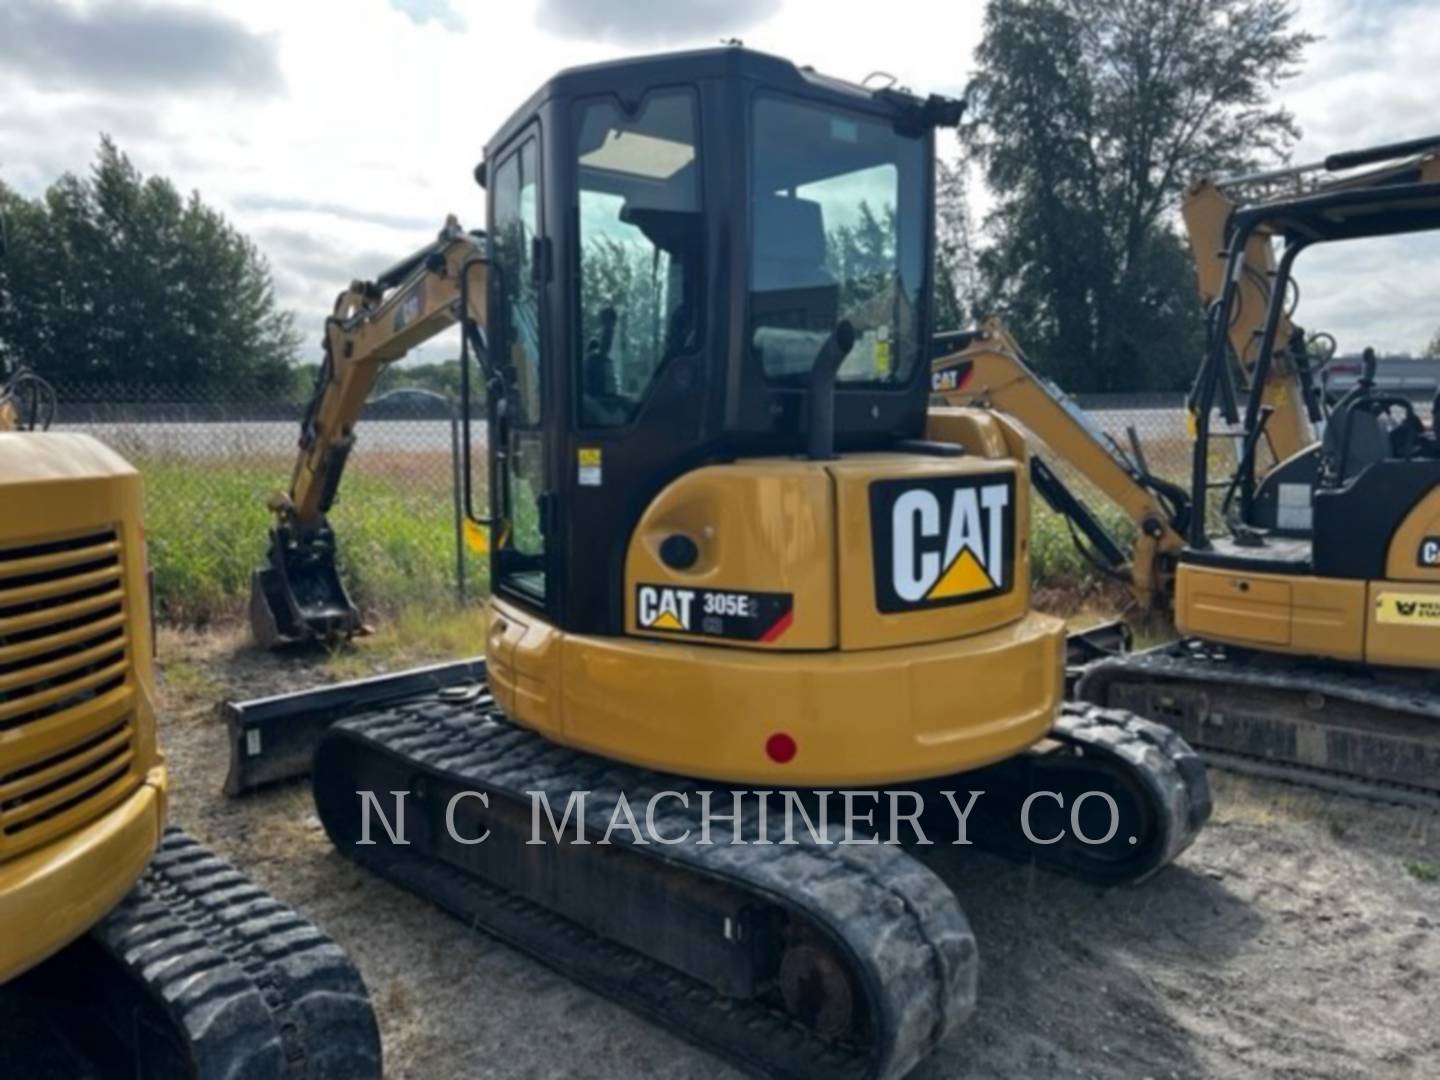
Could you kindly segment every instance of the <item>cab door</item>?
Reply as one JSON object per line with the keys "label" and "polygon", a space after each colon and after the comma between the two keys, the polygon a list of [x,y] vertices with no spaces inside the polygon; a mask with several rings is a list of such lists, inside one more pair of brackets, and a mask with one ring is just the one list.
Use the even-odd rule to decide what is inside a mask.
{"label": "cab door", "polygon": [[547,343],[542,315],[543,269],[539,130],[532,126],[501,153],[490,185],[491,207],[491,310],[498,314],[496,329],[501,339],[492,346],[508,384],[505,421],[489,434],[496,440],[492,500],[495,521],[491,584],[498,593],[543,613],[554,606],[547,543],[552,486],[542,422],[548,394],[543,357]]}

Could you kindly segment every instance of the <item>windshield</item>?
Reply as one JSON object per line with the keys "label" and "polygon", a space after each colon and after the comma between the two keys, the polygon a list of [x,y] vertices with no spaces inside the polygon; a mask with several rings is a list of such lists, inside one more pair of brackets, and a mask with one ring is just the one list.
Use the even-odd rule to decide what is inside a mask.
{"label": "windshield", "polygon": [[855,346],[838,372],[840,381],[894,384],[907,382],[919,359],[924,272],[926,146],[921,138],[900,136],[883,120],[763,95],[755,103],[752,191],[751,346],[761,357],[766,374],[774,378],[806,377],[822,345],[840,320],[849,320],[857,333]]}

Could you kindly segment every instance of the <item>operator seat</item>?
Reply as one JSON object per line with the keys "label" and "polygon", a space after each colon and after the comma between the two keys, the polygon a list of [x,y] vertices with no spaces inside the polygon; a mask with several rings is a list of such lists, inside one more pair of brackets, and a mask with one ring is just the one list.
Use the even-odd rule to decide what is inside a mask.
{"label": "operator seat", "polygon": [[1322,441],[1320,481],[1323,486],[1337,488],[1366,468],[1391,456],[1391,436],[1381,421],[1374,396],[1376,361],[1374,349],[1367,347],[1363,353],[1361,378],[1332,410]]}
{"label": "operator seat", "polygon": [[821,204],[808,199],[767,193],[756,196],[754,206],[754,271],[752,283],[758,325],[829,332],[836,322],[839,297],[837,281],[826,267],[827,241]]}
{"label": "operator seat", "polygon": [[1430,420],[1428,436],[1431,446],[1432,456],[1440,456],[1440,389],[1438,389],[1431,405]]}
{"label": "operator seat", "polygon": [[1390,456],[1391,446],[1389,434],[1378,415],[1364,407],[1366,399],[1358,398],[1342,404],[1332,415],[1324,435],[1322,452],[1330,467],[1328,479],[1333,486],[1338,486],[1367,467]]}

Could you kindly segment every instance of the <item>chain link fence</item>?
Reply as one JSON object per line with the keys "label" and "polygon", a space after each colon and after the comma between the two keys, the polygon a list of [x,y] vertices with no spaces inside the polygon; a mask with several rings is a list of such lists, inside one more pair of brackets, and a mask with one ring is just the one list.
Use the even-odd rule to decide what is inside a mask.
{"label": "chain link fence", "polygon": [[[146,529],[160,615],[171,621],[202,623],[243,613],[251,571],[262,564],[273,517],[267,502],[287,490],[296,458],[304,406],[257,387],[193,390],[185,387],[71,384],[56,386],[60,407],[52,430],[88,432],[116,450],[140,470],[146,486]],[[343,577],[362,610],[389,612],[405,607],[451,604],[484,585],[484,562],[467,558],[458,522],[458,409],[450,398],[425,390],[401,388],[367,404],[330,519],[339,541]]]}
{"label": "chain link fence", "polygon": [[[58,385],[60,407],[54,430],[89,431],[137,465],[146,480],[146,523],[161,617],[199,623],[243,613],[251,572],[263,559],[272,516],[266,505],[273,493],[285,491],[295,461],[303,404],[281,400],[261,386],[198,391],[172,387]],[[480,594],[488,587],[486,560],[468,552],[459,531],[457,408],[451,399],[429,391],[401,388],[366,406],[331,520],[339,540],[344,579],[361,609],[385,613],[411,606],[435,607]],[[1099,430],[1132,458],[1136,443],[1150,473],[1188,488],[1192,451],[1183,394],[1081,396],[1077,401]],[[1094,572],[1077,550],[1063,521],[1041,507],[1035,514],[1032,560],[1037,582],[1062,583]],[[1037,442],[1037,450],[1125,546],[1134,538],[1130,523],[1062,459]],[[1237,440],[1216,438],[1212,448],[1211,477],[1226,478],[1234,468]],[[475,434],[475,460],[484,461],[484,425]],[[1416,401],[1420,412],[1429,416],[1429,402]]]}

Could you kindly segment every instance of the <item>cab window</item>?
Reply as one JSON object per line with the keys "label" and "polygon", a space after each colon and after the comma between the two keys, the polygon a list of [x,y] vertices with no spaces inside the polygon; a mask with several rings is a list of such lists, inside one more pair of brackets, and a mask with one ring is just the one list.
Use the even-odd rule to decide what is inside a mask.
{"label": "cab window", "polygon": [[539,176],[537,139],[530,137],[500,162],[493,180],[493,257],[496,266],[503,362],[513,386],[498,498],[501,521],[493,562],[497,585],[535,603],[543,603],[547,596],[545,535],[542,528],[541,501],[546,488],[542,407],[541,307],[534,261],[535,241],[539,234]]}
{"label": "cab window", "polygon": [[578,182],[579,264],[579,339],[576,345],[579,426],[588,429],[619,427],[632,420],[660,370],[671,358],[700,349],[703,227],[698,169],[694,92],[680,89],[651,92],[635,112],[627,114],[612,97],[578,103],[575,147]]}
{"label": "cab window", "polygon": [[541,370],[539,296],[533,264],[534,241],[538,233],[538,170],[536,140],[530,139],[503,161],[496,173],[493,187],[494,255],[499,271],[500,301],[505,312],[506,358],[515,383],[516,412],[511,421],[519,426],[534,426],[540,422]]}
{"label": "cab window", "polygon": [[861,114],[764,95],[754,105],[750,306],[751,344],[771,379],[798,381],[807,377],[822,346],[840,320],[849,320],[857,333],[857,342],[837,374],[842,383],[906,384],[920,359],[925,279],[926,150],[922,138],[897,134],[892,124]]}

